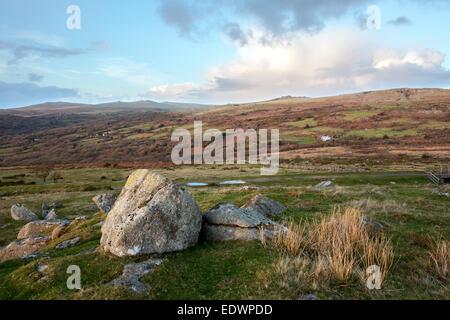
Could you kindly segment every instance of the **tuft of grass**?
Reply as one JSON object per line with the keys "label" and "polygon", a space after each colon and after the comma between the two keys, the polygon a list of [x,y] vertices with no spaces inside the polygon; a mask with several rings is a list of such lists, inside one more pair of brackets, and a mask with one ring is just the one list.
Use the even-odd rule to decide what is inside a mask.
{"label": "tuft of grass", "polygon": [[[394,258],[394,252],[391,240],[382,235],[372,234],[369,228],[363,224],[359,209],[349,207],[342,212],[338,210],[333,210],[332,214],[314,221],[308,225],[291,223],[278,229],[272,241],[272,246],[282,253],[292,256],[307,256],[311,261],[311,273],[316,280],[324,279],[331,275],[341,283],[345,283],[362,268],[366,269],[372,265],[377,265],[380,269],[380,284],[384,281],[389,270],[392,266]],[[261,232],[261,240],[264,246],[268,246]]]}
{"label": "tuft of grass", "polygon": [[302,255],[304,251],[308,246],[307,231],[304,224],[295,224],[291,222],[286,226],[281,226],[276,228],[274,236],[272,240],[272,245],[276,248],[285,253],[292,255]]}
{"label": "tuft of grass", "polygon": [[440,236],[437,240],[434,240],[429,252],[430,260],[431,265],[433,266],[436,273],[441,279],[448,281],[449,272],[450,256],[450,251],[449,242],[444,239]]}

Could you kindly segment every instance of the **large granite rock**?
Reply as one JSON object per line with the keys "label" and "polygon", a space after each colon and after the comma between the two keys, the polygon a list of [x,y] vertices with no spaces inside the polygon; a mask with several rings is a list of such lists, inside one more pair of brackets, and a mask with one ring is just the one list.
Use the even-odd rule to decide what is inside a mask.
{"label": "large granite rock", "polygon": [[257,210],[249,210],[238,207],[231,203],[220,203],[211,209],[206,211],[203,217],[202,238],[207,241],[247,240],[246,241],[261,239],[261,230],[263,230],[265,237],[272,238],[275,233],[283,229],[283,227],[269,219]]}
{"label": "large granite rock", "polygon": [[280,214],[282,214],[286,211],[286,207],[281,203],[259,194],[255,196],[247,203],[240,208],[250,210],[254,210],[259,212],[265,216],[270,218]]}
{"label": "large granite rock", "polygon": [[31,236],[45,234],[51,234],[55,228],[60,227],[67,226],[70,222],[66,220],[44,220],[42,221],[33,221],[28,223],[21,228],[18,234],[17,239],[23,239]]}
{"label": "large granite rock", "polygon": [[7,260],[16,259],[23,257],[21,256],[29,255],[38,251],[46,247],[51,240],[51,236],[47,235],[39,235],[37,236],[33,236],[23,239],[15,241],[10,244],[4,248],[0,249],[0,262],[3,262]]}
{"label": "large granite rock", "polygon": [[14,204],[11,208],[11,216],[14,220],[21,221],[30,221],[37,220],[39,219],[37,215],[30,210],[24,206],[19,204]]}
{"label": "large granite rock", "polygon": [[198,239],[202,221],[202,213],[197,203],[188,192],[175,184],[170,180],[159,174],[143,169],[132,172],[128,179],[113,207],[109,213],[102,227],[101,247],[117,256],[142,254],[161,253],[182,250],[195,245]]}
{"label": "large granite rock", "polygon": [[101,212],[106,213],[108,213],[112,208],[117,199],[116,195],[104,193],[106,194],[101,194],[96,196],[92,199]]}

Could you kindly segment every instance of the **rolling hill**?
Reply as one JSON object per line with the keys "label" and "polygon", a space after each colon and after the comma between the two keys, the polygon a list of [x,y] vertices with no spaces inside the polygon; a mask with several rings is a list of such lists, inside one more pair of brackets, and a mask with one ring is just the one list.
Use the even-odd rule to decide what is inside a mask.
{"label": "rolling hill", "polygon": [[[151,102],[125,103],[115,103],[91,107],[84,105],[62,105],[58,107],[65,111],[57,115],[48,113],[52,106],[33,106],[19,109],[23,112],[40,112],[39,116],[0,115],[0,127],[2,134],[0,149],[0,166],[23,165],[34,165],[44,163],[154,162],[170,162],[170,151],[175,143],[170,141],[172,130],[181,127],[192,131],[194,120],[203,120],[203,129],[216,128],[223,131],[228,128],[280,129],[280,159],[290,163],[309,161],[336,163],[354,161],[390,161],[401,158],[408,162],[412,159],[423,161],[448,161],[450,157],[450,90],[438,89],[392,89],[393,90],[363,92],[323,98],[287,97],[261,102],[210,107],[187,104],[164,106],[168,108],[176,106],[175,110],[145,109]],[[24,123],[16,128],[7,128],[28,117],[41,122],[39,126],[26,130],[31,124]],[[329,135],[333,139],[325,143],[319,138],[323,135]],[[135,105],[133,112],[124,112],[128,105]],[[54,123],[49,121],[53,117],[59,122]]]}

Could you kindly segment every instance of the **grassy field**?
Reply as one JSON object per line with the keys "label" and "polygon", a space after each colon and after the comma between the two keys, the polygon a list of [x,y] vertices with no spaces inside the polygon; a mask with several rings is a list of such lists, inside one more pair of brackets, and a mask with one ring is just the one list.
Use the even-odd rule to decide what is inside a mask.
{"label": "grassy field", "polygon": [[[263,188],[256,190],[243,190],[241,186],[221,186],[214,184],[207,187],[186,187],[204,211],[221,202],[231,202],[240,206],[256,194],[261,193],[286,205],[287,213],[274,219],[281,223],[291,222],[308,228],[315,219],[328,216],[336,208],[356,207],[365,215],[383,224],[384,228],[372,231],[393,240],[394,262],[380,290],[369,290],[357,270],[344,282],[330,275],[319,281],[304,266],[308,261],[308,255],[293,257],[269,244],[263,245],[260,241],[246,242],[234,241],[230,242],[202,243],[188,250],[163,255],[164,262],[140,279],[149,289],[143,293],[135,293],[124,287],[108,287],[102,286],[120,275],[125,264],[131,261],[145,261],[149,256],[120,258],[92,249],[98,246],[101,235],[100,227],[94,226],[106,217],[97,213],[91,198],[102,192],[119,193],[131,169],[87,167],[69,167],[57,169],[63,178],[56,183],[42,184],[27,168],[4,168],[0,170],[0,228],[0,247],[15,240],[18,232],[25,223],[12,221],[9,208],[15,203],[21,203],[40,214],[42,201],[59,201],[64,205],[58,211],[60,216],[71,217],[87,215],[88,219],[75,224],[61,237],[52,241],[44,251],[49,253],[49,259],[40,258],[11,260],[0,264],[0,299],[301,299],[307,294],[314,294],[321,299],[450,299],[449,275],[439,275],[430,258],[430,253],[435,247],[435,241],[441,237],[448,243],[450,236],[449,198],[433,193],[434,186],[422,175],[415,173],[368,172],[364,173],[330,173],[285,169],[281,170],[279,175],[272,177],[260,177],[258,168],[246,167],[179,167],[175,170],[155,169],[180,184],[203,181],[211,183],[238,178]],[[82,290],[70,290],[66,288],[67,266],[76,264],[81,268]],[[82,239],[78,245],[67,249],[53,250],[57,244],[77,236]],[[331,179],[335,187],[323,189],[313,188],[318,182]],[[38,271],[38,265],[49,265],[43,273]]]}

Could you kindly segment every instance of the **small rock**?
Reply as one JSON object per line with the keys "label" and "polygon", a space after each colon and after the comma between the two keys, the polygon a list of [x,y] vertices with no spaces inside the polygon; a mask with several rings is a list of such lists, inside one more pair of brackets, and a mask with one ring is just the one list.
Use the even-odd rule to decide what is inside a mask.
{"label": "small rock", "polygon": [[52,220],[59,219],[59,217],[57,213],[56,209],[52,209],[52,210],[48,212],[45,216],[43,214],[43,218],[47,220]]}
{"label": "small rock", "polygon": [[44,219],[48,219],[45,217],[53,210],[57,208],[61,208],[62,207],[62,203],[61,202],[57,202],[45,203],[45,201],[42,205],[42,216]]}
{"label": "small rock", "polygon": [[48,265],[40,265],[38,266],[38,270],[41,274],[42,273],[48,268]]}
{"label": "small rock", "polygon": [[62,203],[61,202],[57,202],[45,203],[45,201],[42,205],[42,210],[49,211],[52,209],[60,208],[62,207]]}
{"label": "small rock", "polygon": [[37,252],[39,253],[30,254],[26,254],[21,257],[21,259],[25,259],[34,258],[43,257],[43,259],[49,259],[48,252]]}
{"label": "small rock", "polygon": [[157,259],[151,259],[144,262],[138,263],[132,263],[125,265],[122,275],[118,278],[113,280],[105,285],[108,286],[126,286],[132,290],[136,292],[141,292],[147,290],[145,285],[139,281],[141,277],[149,272],[152,268],[161,264],[163,260]]}
{"label": "small rock", "polygon": [[316,185],[315,184],[315,188],[325,188],[334,186],[334,183],[331,181],[323,181],[321,182]]}
{"label": "small rock", "polygon": [[319,300],[317,296],[313,294],[307,294],[304,298],[304,300]]}
{"label": "small rock", "polygon": [[8,194],[7,193],[6,191],[2,191],[1,193],[0,191],[0,196],[4,196]]}
{"label": "small rock", "polygon": [[74,246],[75,245],[81,240],[79,239],[81,238],[77,237],[69,240],[67,240],[59,244],[54,248],[58,249],[62,249]]}
{"label": "small rock", "polygon": [[434,189],[433,192],[434,193],[438,195],[443,196],[450,197],[450,194],[447,192],[442,191],[438,189]]}
{"label": "small rock", "polygon": [[77,254],[76,255],[76,256],[85,255],[90,253],[98,249],[99,247],[100,246],[96,246],[91,248],[90,248],[81,252]]}
{"label": "small rock", "polygon": [[262,188],[262,187],[254,185],[248,186],[250,185],[245,185],[247,186],[243,186],[242,189],[245,190],[257,190]]}
{"label": "small rock", "polygon": [[1,227],[0,228],[0,229],[4,229],[8,227],[10,224],[6,224]]}
{"label": "small rock", "polygon": [[29,255],[34,253],[46,247],[49,242],[50,242],[51,238],[49,235],[41,235],[37,236],[33,236],[23,239],[15,241],[10,244],[4,248],[0,249],[0,262],[8,260],[20,258],[25,255]]}
{"label": "small rock", "polygon": [[393,181],[390,182],[391,185],[395,185],[397,183]]}
{"label": "small rock", "polygon": [[30,210],[24,206],[19,204],[16,204],[11,207],[11,216],[14,220],[19,221],[30,221],[37,220],[39,219],[37,215],[35,214]]}
{"label": "small rock", "polygon": [[374,227],[384,228],[382,227],[384,226],[380,223],[374,220],[372,220],[365,216],[361,216],[360,218],[363,224],[368,225]]}
{"label": "small rock", "polygon": [[104,213],[108,213],[112,208],[117,198],[115,195],[106,193],[105,194],[101,194],[96,196],[92,199],[99,209]]}

